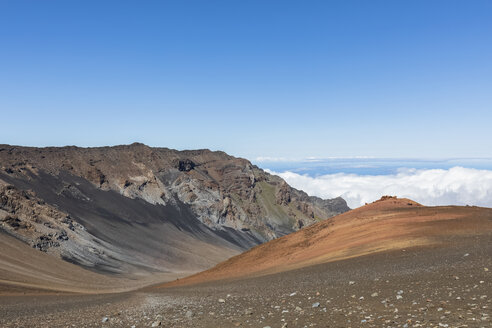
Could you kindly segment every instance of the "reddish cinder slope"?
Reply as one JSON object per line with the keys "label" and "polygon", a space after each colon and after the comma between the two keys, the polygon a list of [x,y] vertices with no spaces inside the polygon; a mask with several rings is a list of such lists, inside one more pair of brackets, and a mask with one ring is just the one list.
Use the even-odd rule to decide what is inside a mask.
{"label": "reddish cinder slope", "polygon": [[295,269],[311,265],[334,261],[384,251],[419,246],[439,245],[445,243],[444,237],[488,233],[492,232],[492,209],[487,208],[451,206],[435,207],[425,207],[411,200],[385,196],[381,200],[337,216],[286,236],[261,245],[221,263],[209,270],[163,285],[164,287],[192,284],[217,280],[262,275]]}

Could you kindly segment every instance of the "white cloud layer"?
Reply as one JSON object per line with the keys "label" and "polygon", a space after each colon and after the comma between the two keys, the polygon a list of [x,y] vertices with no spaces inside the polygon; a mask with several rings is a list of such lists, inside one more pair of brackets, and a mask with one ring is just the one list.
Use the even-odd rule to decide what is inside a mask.
{"label": "white cloud layer", "polygon": [[303,190],[309,194],[324,198],[343,197],[351,208],[355,208],[378,199],[384,195],[394,195],[411,199],[425,205],[472,205],[492,207],[492,171],[458,167],[447,169],[432,169],[428,170],[406,169],[401,169],[397,174],[373,176],[350,174],[342,173],[325,175],[317,177],[312,177],[291,172],[276,173],[270,171],[270,173],[278,175],[293,187]]}

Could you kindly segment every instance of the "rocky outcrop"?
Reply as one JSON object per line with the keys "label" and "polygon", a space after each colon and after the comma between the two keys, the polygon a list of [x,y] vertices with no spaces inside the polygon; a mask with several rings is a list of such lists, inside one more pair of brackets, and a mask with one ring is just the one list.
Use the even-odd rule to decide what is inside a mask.
{"label": "rocky outcrop", "polygon": [[176,168],[178,168],[179,171],[189,172],[190,171],[195,167],[195,163],[192,161],[188,159],[183,159],[185,160],[180,160],[174,161],[177,163]]}
{"label": "rocky outcrop", "polygon": [[20,239],[29,244],[34,248],[62,256],[60,245],[81,233],[84,229],[81,225],[74,222],[67,213],[62,212],[55,207],[38,198],[32,190],[20,190],[0,179],[0,229]]}
{"label": "rocky outcrop", "polygon": [[[15,235],[25,237],[25,240],[47,241],[56,236],[63,231],[63,226],[62,219],[68,215],[59,211],[55,208],[36,198],[32,191],[21,191],[1,180],[0,181],[0,224],[4,230],[8,231]],[[36,247],[45,251],[50,247],[60,245],[53,243],[44,243],[45,247]],[[35,247],[38,243],[33,242],[31,246]],[[66,236],[66,232],[62,233]]]}

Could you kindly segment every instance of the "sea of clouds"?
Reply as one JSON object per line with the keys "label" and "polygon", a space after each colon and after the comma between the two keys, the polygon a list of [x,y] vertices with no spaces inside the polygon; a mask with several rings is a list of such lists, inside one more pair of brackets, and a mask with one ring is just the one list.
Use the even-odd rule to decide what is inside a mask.
{"label": "sea of clouds", "polygon": [[343,197],[351,208],[355,208],[378,199],[384,195],[394,195],[411,199],[425,205],[471,205],[492,207],[492,171],[479,169],[461,167],[457,166],[447,169],[399,169],[397,173],[388,175],[365,175],[341,173],[314,176],[304,175],[288,171],[280,172],[268,171],[281,177],[292,186],[305,191],[310,195],[326,198]]}

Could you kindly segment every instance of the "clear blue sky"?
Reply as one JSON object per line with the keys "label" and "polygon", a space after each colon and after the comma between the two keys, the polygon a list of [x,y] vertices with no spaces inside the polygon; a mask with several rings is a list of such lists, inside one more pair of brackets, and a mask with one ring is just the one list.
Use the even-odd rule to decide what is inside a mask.
{"label": "clear blue sky", "polygon": [[73,144],[83,146],[123,144],[138,141],[154,146],[164,146],[181,149],[200,148],[218,149],[253,159],[258,156],[287,157],[320,156],[447,157],[492,157],[492,1],[345,1],[87,1],[0,1],[0,143],[41,146]]}

